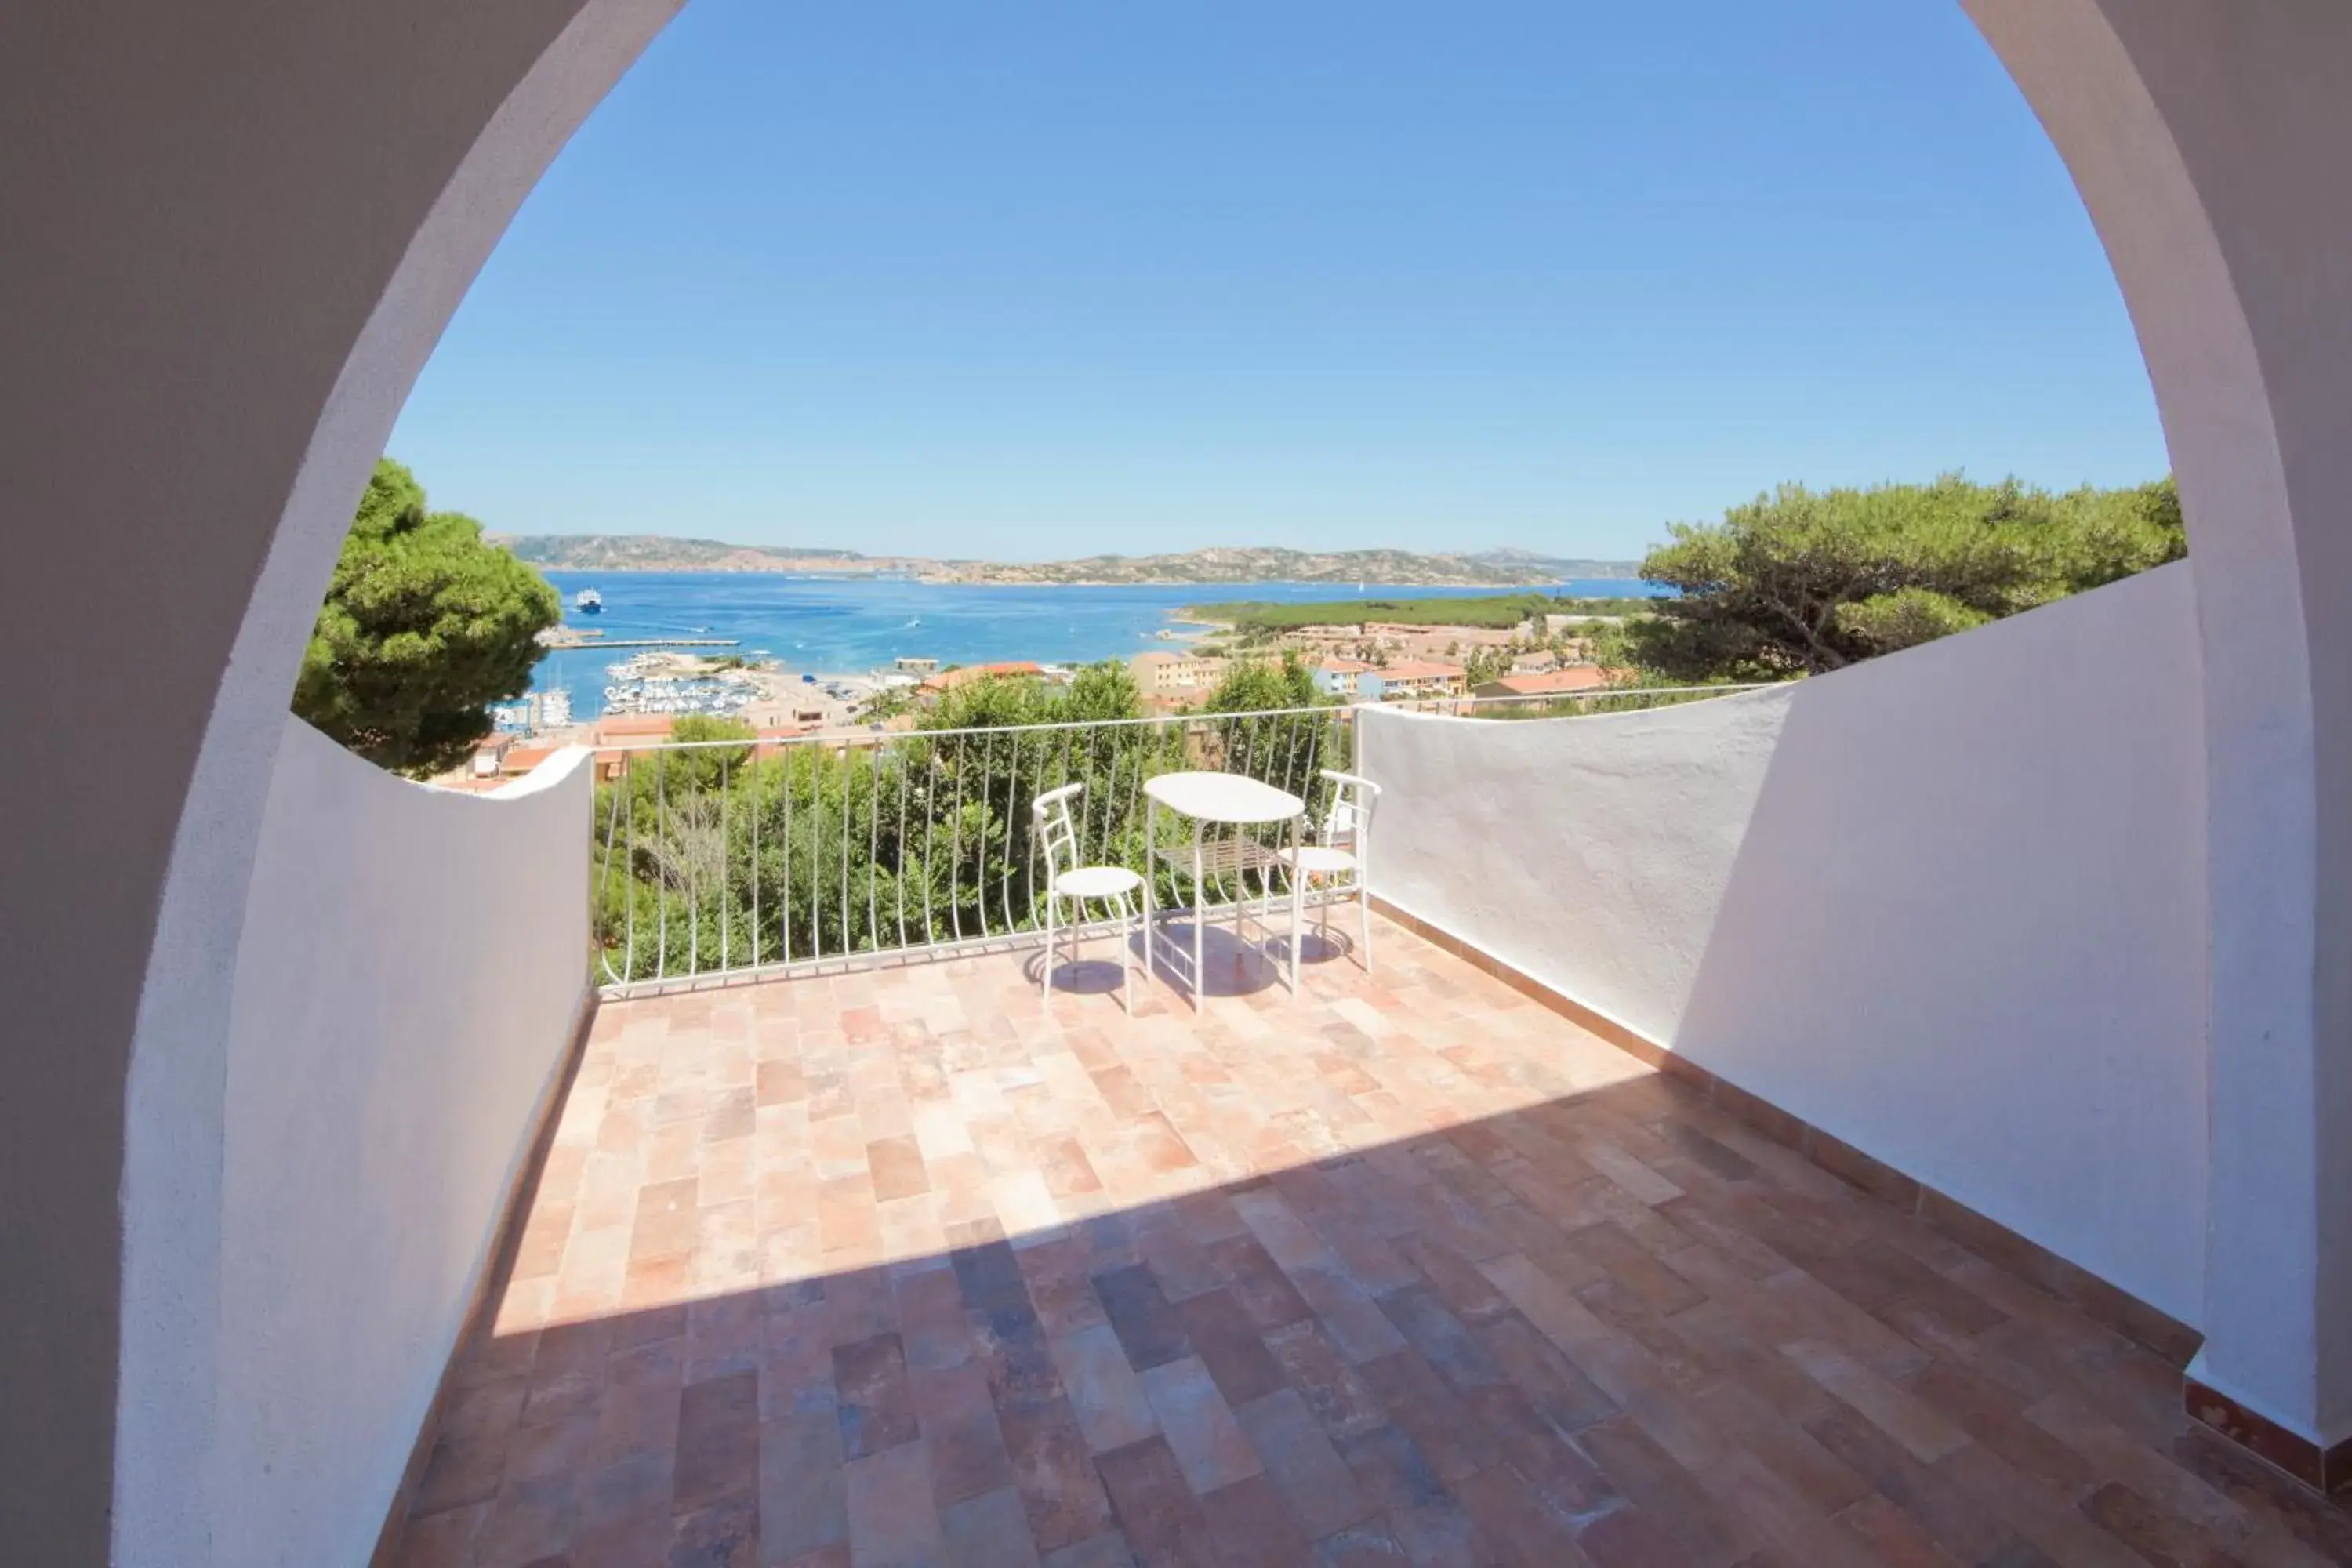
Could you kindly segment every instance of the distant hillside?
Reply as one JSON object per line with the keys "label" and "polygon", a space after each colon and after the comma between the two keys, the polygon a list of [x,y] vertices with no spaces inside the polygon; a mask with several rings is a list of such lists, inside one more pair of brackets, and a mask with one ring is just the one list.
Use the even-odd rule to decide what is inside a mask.
{"label": "distant hillside", "polygon": [[1633,563],[1553,557],[1515,549],[1434,555],[1388,550],[1319,552],[1275,548],[1226,547],[1148,556],[1106,555],[1044,563],[1011,563],[868,555],[851,550],[740,545],[718,541],[638,535],[489,536],[530,563],[551,570],[593,572],[665,571],[800,573],[846,572],[910,574],[931,581],[1004,584],[1213,584],[1276,582],[1359,582],[1387,586],[1514,586],[1548,584],[1573,578],[1630,578],[1637,574]]}
{"label": "distant hillside", "polygon": [[1039,564],[956,563],[940,574],[951,580],[1009,584],[1204,584],[1278,582],[1337,582],[1422,586],[1508,586],[1547,584],[1574,577],[1630,577],[1637,574],[1634,563],[1548,557],[1522,551],[1427,554],[1389,549],[1323,552],[1276,548],[1220,547],[1179,553],[1145,556],[1108,555]]}
{"label": "distant hillside", "polygon": [[931,563],[900,558],[868,557],[856,551],[741,545],[717,541],[645,534],[513,536],[492,534],[490,540],[506,546],[523,561],[546,569],[570,571],[827,572],[834,571],[893,572],[924,568]]}
{"label": "distant hillside", "polygon": [[1559,581],[1575,578],[1635,579],[1639,574],[1639,562],[1558,557],[1515,548],[1501,548],[1468,553],[1465,559],[1499,568],[1537,573],[1546,581]]}

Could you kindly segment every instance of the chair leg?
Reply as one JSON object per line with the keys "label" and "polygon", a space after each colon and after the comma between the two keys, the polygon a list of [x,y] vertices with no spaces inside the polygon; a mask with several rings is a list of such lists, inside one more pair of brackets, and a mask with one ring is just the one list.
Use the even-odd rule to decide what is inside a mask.
{"label": "chair leg", "polygon": [[1140,921],[1142,931],[1142,963],[1147,982],[1152,977],[1155,954],[1155,910],[1149,858],[1147,854],[1147,870],[1142,880],[1140,898]]}
{"label": "chair leg", "polygon": [[1129,900],[1123,893],[1118,900],[1120,921],[1120,964],[1122,972],[1123,1000],[1126,1011],[1131,1017],[1133,1014],[1131,911]]}
{"label": "chair leg", "polygon": [[1286,866],[1286,878],[1290,897],[1290,920],[1287,939],[1287,953],[1290,992],[1295,1002],[1299,989],[1303,910],[1302,893],[1303,879],[1297,866]]}

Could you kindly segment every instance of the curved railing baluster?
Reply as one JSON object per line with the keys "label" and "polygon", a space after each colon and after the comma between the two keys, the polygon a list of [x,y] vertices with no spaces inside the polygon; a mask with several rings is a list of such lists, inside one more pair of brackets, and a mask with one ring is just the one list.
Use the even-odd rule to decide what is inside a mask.
{"label": "curved railing baluster", "polygon": [[867,922],[870,948],[879,952],[877,868],[880,844],[879,830],[881,783],[880,778],[881,746],[877,743],[871,747],[872,763],[869,773],[869,842],[866,887]]}
{"label": "curved railing baluster", "polygon": [[852,769],[848,742],[845,740],[842,743],[842,755],[839,772],[842,794],[842,805],[840,900],[842,955],[845,959],[852,951],[852,926],[849,914],[850,841],[853,812]]}
{"label": "curved railing baluster", "polygon": [[[670,853],[667,822],[666,752],[656,752],[656,840],[660,847],[656,854],[665,858]],[[667,921],[668,899],[663,895],[657,906],[657,950],[656,980],[666,978],[667,973]],[[656,882],[656,894],[662,893],[661,880],[667,880],[666,876]]]}

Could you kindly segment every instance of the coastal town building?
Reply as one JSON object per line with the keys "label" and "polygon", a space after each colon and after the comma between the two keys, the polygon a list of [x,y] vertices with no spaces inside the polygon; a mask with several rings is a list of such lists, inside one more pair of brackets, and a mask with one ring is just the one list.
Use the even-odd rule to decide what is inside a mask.
{"label": "coastal town building", "polygon": [[516,742],[514,735],[494,731],[478,744],[472,758],[471,770],[476,778],[495,777],[504,771],[506,756]]}
{"label": "coastal town building", "polygon": [[937,672],[940,660],[932,657],[901,656],[894,659],[894,668],[898,672],[919,676]]}
{"label": "coastal town building", "polygon": [[921,698],[933,700],[954,689],[985,679],[1011,679],[1041,678],[1045,674],[1044,667],[1034,661],[1002,661],[977,665],[962,666],[940,671],[925,678],[919,688]]}
{"label": "coastal town building", "polygon": [[1317,666],[1312,675],[1318,692],[1353,701],[1376,701],[1459,695],[1466,689],[1466,673],[1462,666],[1434,660],[1404,658],[1381,665],[1353,658],[1328,658]]}
{"label": "coastal town building", "polygon": [[1466,672],[1462,666],[1437,660],[1407,658],[1394,661],[1376,670],[1380,698],[1385,700],[1463,695],[1466,689]]}
{"label": "coastal town building", "polygon": [[1379,700],[1378,667],[1365,660],[1336,657],[1326,658],[1314,668],[1313,678],[1317,689],[1324,695],[1352,700]]}
{"label": "coastal town building", "polygon": [[519,742],[505,753],[500,772],[502,778],[510,779],[525,776],[535,768],[565,750],[564,744]]}
{"label": "coastal town building", "polygon": [[592,731],[592,743],[600,745],[666,740],[674,732],[676,717],[667,713],[644,714],[607,714],[595,721]]}
{"label": "coastal town building", "polygon": [[620,778],[627,773],[631,752],[669,740],[676,725],[674,716],[667,714],[608,714],[597,720],[588,731],[585,743],[593,748],[593,769],[598,779],[608,781]]}
{"label": "coastal town building", "polygon": [[820,688],[803,688],[809,695],[755,704],[744,709],[740,717],[760,733],[803,734],[854,723],[856,703],[822,694]]}
{"label": "coastal town building", "polygon": [[1202,691],[1214,687],[1226,672],[1227,661],[1218,657],[1153,650],[1138,656],[1130,662],[1139,689],[1146,693],[1161,695]]}

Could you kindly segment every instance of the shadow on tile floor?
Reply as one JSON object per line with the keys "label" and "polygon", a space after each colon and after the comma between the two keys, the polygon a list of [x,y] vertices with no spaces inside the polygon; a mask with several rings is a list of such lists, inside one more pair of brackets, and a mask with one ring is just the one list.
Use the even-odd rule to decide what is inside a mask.
{"label": "shadow on tile floor", "polygon": [[409,1568],[798,1564],[1429,1563],[2311,1563],[2352,1561],[2352,1523],[2186,1421],[2177,1369],[1941,1235],[1844,1184],[1454,959],[1382,925],[1378,979],[1326,961],[1298,1003],[1265,987],[1213,995],[1202,1016],[1156,984],[1129,1019],[1110,983],[1038,1005],[1033,953],[605,1007],[541,1176],[494,1331],[467,1349],[396,1560]]}

